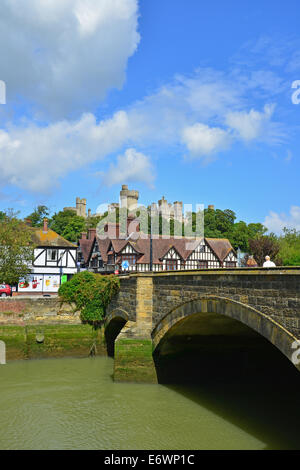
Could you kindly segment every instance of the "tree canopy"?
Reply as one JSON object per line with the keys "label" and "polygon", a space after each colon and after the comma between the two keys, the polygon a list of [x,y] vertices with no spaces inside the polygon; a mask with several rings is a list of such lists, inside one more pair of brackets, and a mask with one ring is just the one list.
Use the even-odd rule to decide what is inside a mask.
{"label": "tree canopy", "polygon": [[279,248],[280,246],[279,255],[282,265],[287,266],[300,266],[300,232],[295,229],[289,229],[285,228],[282,235],[278,238]]}
{"label": "tree canopy", "polygon": [[31,273],[30,265],[32,265],[34,257],[34,247],[32,241],[30,229],[26,225],[25,223],[17,218],[17,214],[11,211],[6,211],[1,218],[0,223],[0,282],[10,284],[14,284],[18,283],[20,278],[25,278]]}
{"label": "tree canopy", "polygon": [[44,205],[40,205],[35,208],[33,212],[26,217],[26,218],[30,220],[31,224],[31,226],[36,227],[42,227],[44,219],[49,217],[50,213],[50,212],[49,208]]}

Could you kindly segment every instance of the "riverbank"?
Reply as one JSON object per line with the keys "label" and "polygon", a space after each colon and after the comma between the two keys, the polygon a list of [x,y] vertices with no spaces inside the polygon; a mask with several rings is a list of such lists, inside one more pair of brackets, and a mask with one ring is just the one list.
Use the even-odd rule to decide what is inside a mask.
{"label": "riverbank", "polygon": [[87,325],[53,324],[39,324],[13,325],[0,325],[0,340],[4,341],[6,345],[6,361],[25,359],[52,358],[63,357],[86,357],[91,353],[98,355],[106,355],[106,349],[103,330],[93,330],[91,326]]}
{"label": "riverbank", "polygon": [[87,357],[91,351],[98,355],[106,355],[106,348],[103,329],[95,331],[90,325],[82,325],[79,313],[74,313],[71,306],[61,303],[58,297],[45,298],[41,297],[15,297],[11,298],[0,298],[0,340],[4,341],[6,346],[6,361],[13,360],[64,357]]}

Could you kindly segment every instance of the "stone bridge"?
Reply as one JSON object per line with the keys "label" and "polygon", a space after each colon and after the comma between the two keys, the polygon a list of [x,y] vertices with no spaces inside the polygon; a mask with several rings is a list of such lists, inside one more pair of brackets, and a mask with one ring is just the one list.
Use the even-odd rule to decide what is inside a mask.
{"label": "stone bridge", "polygon": [[209,343],[215,347],[222,347],[222,338],[230,338],[230,345],[236,344],[240,347],[254,341],[261,340],[270,342],[300,370],[297,359],[297,351],[300,347],[295,341],[300,340],[300,268],[274,268],[266,269],[244,268],[225,269],[138,274],[121,277],[121,289],[108,308],[105,326],[105,331],[108,353],[115,358],[114,380],[156,382],[157,373],[154,357],[165,355],[179,347],[185,349]]}

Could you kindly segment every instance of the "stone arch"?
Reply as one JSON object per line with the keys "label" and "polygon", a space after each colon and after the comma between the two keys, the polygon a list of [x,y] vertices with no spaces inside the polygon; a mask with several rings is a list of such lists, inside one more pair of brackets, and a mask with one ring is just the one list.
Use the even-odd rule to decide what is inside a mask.
{"label": "stone arch", "polygon": [[261,335],[265,338],[277,348],[293,363],[298,370],[300,370],[300,364],[295,364],[292,357],[295,357],[295,342],[300,341],[285,328],[267,315],[246,304],[223,297],[213,296],[204,296],[204,297],[186,302],[176,307],[163,317],[152,331],[153,352],[156,351],[160,343],[169,330],[177,323],[182,320],[193,315],[203,313],[210,314],[217,314],[229,317],[242,323]]}
{"label": "stone arch", "polygon": [[105,337],[108,356],[114,357],[114,352],[115,340],[125,325],[128,321],[129,317],[128,313],[124,309],[117,308],[108,314],[105,321]]}

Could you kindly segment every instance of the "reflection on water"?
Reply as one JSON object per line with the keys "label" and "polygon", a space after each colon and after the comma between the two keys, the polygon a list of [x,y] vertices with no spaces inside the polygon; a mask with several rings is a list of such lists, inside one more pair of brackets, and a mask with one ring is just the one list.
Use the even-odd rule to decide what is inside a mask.
{"label": "reflection on water", "polygon": [[0,411],[1,420],[0,449],[213,449],[254,449],[299,447],[297,424],[300,422],[299,381],[283,383],[279,376],[277,382],[260,381],[227,385],[223,382],[200,384],[196,386],[118,384],[111,379],[113,360],[104,357],[81,359],[56,359],[16,362],[0,367],[0,390],[1,394]]}

